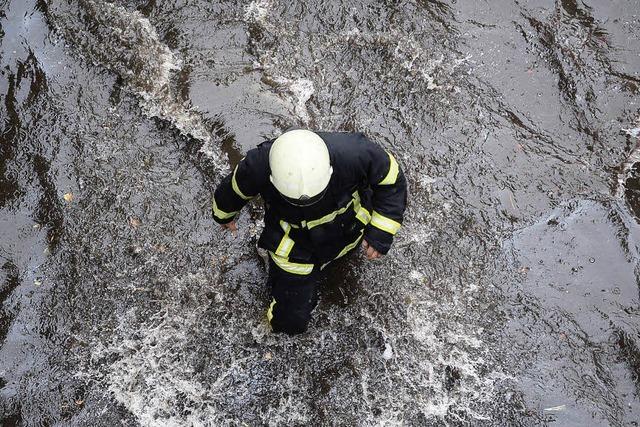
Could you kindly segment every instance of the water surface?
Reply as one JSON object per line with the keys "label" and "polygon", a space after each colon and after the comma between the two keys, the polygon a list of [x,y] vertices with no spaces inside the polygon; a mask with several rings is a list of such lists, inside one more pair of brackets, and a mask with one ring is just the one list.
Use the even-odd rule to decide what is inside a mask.
{"label": "water surface", "polygon": [[[0,417],[6,425],[304,425],[637,425],[640,418],[640,105],[640,1],[527,1],[465,2],[428,0],[401,2],[213,2],[202,0],[0,0],[0,108],[3,126],[0,148]],[[411,195],[404,225],[389,256],[373,263],[356,256],[338,264],[324,289],[309,332],[297,338],[269,334],[263,314],[267,303],[264,265],[256,250],[263,208],[256,202],[241,213],[237,238],[221,232],[210,216],[210,197],[217,183],[248,149],[292,126],[362,132],[395,153],[409,180]]]}

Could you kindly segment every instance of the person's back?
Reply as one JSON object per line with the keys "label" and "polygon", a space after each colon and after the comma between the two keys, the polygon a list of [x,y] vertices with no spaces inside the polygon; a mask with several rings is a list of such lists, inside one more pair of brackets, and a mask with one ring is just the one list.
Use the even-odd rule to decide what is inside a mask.
{"label": "person's back", "polygon": [[305,331],[316,302],[321,271],[332,261],[349,253],[361,242],[369,259],[375,259],[388,252],[394,236],[400,227],[406,203],[406,180],[394,157],[359,133],[335,133],[295,130],[287,132],[273,141],[266,141],[250,151],[229,176],[224,179],[215,191],[213,202],[214,219],[228,229],[236,230],[235,216],[248,200],[260,194],[265,201],[265,227],[257,244],[268,251],[270,256],[268,284],[271,288],[272,300],[267,315],[274,332],[300,333]]}

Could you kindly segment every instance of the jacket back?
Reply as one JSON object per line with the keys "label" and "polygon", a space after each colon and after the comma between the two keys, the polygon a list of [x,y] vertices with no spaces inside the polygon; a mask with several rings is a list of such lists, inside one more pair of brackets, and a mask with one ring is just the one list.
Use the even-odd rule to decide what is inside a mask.
{"label": "jacket back", "polygon": [[264,142],[250,151],[229,176],[224,179],[215,191],[213,203],[214,219],[220,223],[230,222],[247,201],[260,194],[265,202],[265,226],[257,245],[292,262],[315,264],[323,264],[343,255],[358,244],[363,237],[381,253],[387,253],[401,223],[406,204],[406,180],[394,157],[360,133],[338,133],[316,132],[327,145],[333,172],[325,196],[313,205],[306,207],[293,206],[283,198],[270,181],[269,152],[274,140]]}

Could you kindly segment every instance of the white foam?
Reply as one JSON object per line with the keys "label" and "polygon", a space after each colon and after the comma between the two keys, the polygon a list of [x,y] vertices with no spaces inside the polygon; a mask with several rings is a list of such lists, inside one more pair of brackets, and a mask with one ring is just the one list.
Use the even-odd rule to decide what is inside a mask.
{"label": "white foam", "polygon": [[390,343],[388,342],[385,343],[385,348],[382,355],[383,359],[388,360],[392,359],[394,355],[393,349]]}
{"label": "white foam", "polygon": [[282,92],[288,94],[289,98],[284,98],[292,105],[294,113],[300,120],[303,124],[308,125],[310,121],[310,114],[307,106],[307,102],[315,92],[314,85],[311,80],[302,78],[298,79],[292,79],[281,76],[275,76],[274,81],[280,85]]}
{"label": "white foam", "polygon": [[622,129],[622,131],[633,138],[639,138],[640,136],[640,127],[638,127],[634,128]]}
{"label": "white foam", "polygon": [[409,278],[414,281],[419,282],[423,282],[425,278],[424,274],[416,270],[412,270],[409,275]]}
{"label": "white foam", "polygon": [[[468,61],[473,56],[469,55],[464,57],[445,59],[444,54],[435,57],[432,51],[427,51],[413,35],[404,33],[394,29],[383,32],[366,32],[357,28],[353,28],[340,34],[340,37],[353,44],[369,45],[369,44],[387,47],[397,63],[408,73],[411,79],[418,78],[426,83],[426,89],[430,91],[450,90],[456,92],[456,87],[451,81],[451,76],[456,69]],[[441,77],[442,83],[437,82]]]}
{"label": "white foam", "polygon": [[254,22],[263,24],[267,24],[267,18],[269,14],[269,11],[272,7],[272,0],[255,0],[250,2],[245,9],[244,21],[249,22]]}
{"label": "white foam", "polygon": [[[425,360],[426,383],[433,392],[432,397],[416,403],[424,413],[432,417],[441,418],[455,416],[456,409],[462,409],[466,416],[476,420],[490,420],[490,414],[479,412],[477,403],[490,401],[496,393],[496,384],[502,381],[510,381],[514,380],[511,376],[493,368],[487,373],[479,373],[486,370],[489,358],[488,347],[481,338],[482,328],[468,326],[459,322],[448,322],[442,326],[440,322],[448,317],[454,318],[458,312],[468,306],[471,297],[464,292],[452,295],[451,303],[445,306],[442,302],[433,301],[426,295],[422,299],[413,301],[407,309],[407,318],[409,322],[412,336],[422,343],[424,354],[434,355],[430,361]],[[445,372],[454,368],[460,378],[454,386],[456,390],[454,395],[446,389]],[[439,289],[455,289],[455,278],[449,278],[445,282],[435,283],[433,287]],[[420,277],[421,273],[414,270],[408,272],[410,277]],[[461,423],[470,421],[460,418]],[[443,310],[448,316],[442,315]],[[402,277],[401,272],[396,273]]]}
{"label": "white foam", "polygon": [[140,97],[140,104],[146,116],[159,118],[169,122],[184,135],[194,138],[202,143],[201,151],[212,160],[213,165],[222,173],[226,172],[227,166],[219,148],[212,144],[213,138],[200,114],[187,103],[179,99],[171,83],[173,75],[183,67],[181,61],[161,40],[151,22],[138,11],[129,11],[112,3],[87,0],[77,3],[81,13],[86,12],[86,17],[99,16],[100,20],[94,24],[97,28],[97,34],[83,26],[83,21],[74,19],[69,12],[57,14],[52,7],[53,20],[62,30],[67,38],[84,51],[94,63],[100,64],[121,76],[129,90]]}
{"label": "white foam", "polygon": [[[314,83],[310,80],[306,78],[298,78],[277,73],[277,60],[273,52],[267,51],[260,51],[254,69],[258,69],[268,74],[271,74],[272,80],[279,86],[275,89],[279,95],[289,106],[293,113],[303,125],[309,125],[310,121],[310,114],[307,106],[307,102],[315,92]],[[246,7],[244,17],[245,22],[259,26],[268,31],[287,31],[280,28],[276,29],[269,19],[269,14],[273,7],[271,0],[254,0]]]}
{"label": "white foam", "polygon": [[[116,400],[136,416],[141,425],[148,426],[157,425],[159,418],[164,425],[175,426],[198,425],[211,425],[211,421],[224,419],[215,409],[208,394],[210,389],[197,381],[188,350],[193,331],[197,329],[208,305],[196,302],[204,297],[208,282],[207,276],[198,272],[175,280],[173,285],[176,295],[175,299],[166,300],[162,309],[143,322],[137,322],[135,308],[120,320],[118,332],[107,345],[94,345],[93,357],[98,360],[109,354],[119,355],[103,374],[102,380]],[[199,410],[188,415],[176,414],[175,405],[180,399],[197,404]],[[218,382],[224,382],[227,375],[238,365],[232,362],[228,368],[222,370]],[[185,304],[180,301],[187,293],[194,297],[193,302]]]}
{"label": "white foam", "polygon": [[638,139],[635,147],[622,164],[617,179],[616,197],[622,199],[625,195],[626,182],[629,177],[629,173],[634,165],[640,161],[640,116],[636,120],[637,127],[631,128],[624,128],[620,130],[633,138]]}

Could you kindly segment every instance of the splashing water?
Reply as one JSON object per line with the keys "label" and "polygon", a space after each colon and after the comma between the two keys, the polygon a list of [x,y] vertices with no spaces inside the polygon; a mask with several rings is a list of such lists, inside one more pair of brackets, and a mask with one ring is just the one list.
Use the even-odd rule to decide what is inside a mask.
{"label": "splashing water", "polygon": [[[179,100],[172,85],[172,76],[181,69],[181,62],[171,50],[162,42],[149,20],[136,11],[130,12],[124,8],[109,2],[99,2],[92,0],[80,0],[74,5],[67,5],[61,2],[53,1],[49,9],[56,25],[62,33],[88,60],[106,67],[117,74],[126,83],[127,87],[141,98],[141,105],[148,117],[156,117],[171,123],[183,134],[196,139],[201,143],[200,151],[210,159],[221,175],[229,168],[222,161],[223,157],[219,147],[220,141],[214,139],[200,115],[186,103]],[[73,18],[80,15],[80,21]],[[79,8],[76,12],[68,9]]]}
{"label": "splashing water", "polygon": [[631,152],[620,167],[620,171],[617,178],[618,184],[616,190],[616,196],[621,199],[624,198],[627,180],[630,178],[630,174],[634,166],[640,162],[640,118],[635,121],[639,126],[634,128],[621,129],[621,131],[630,137],[633,142],[634,139],[636,143]]}
{"label": "splashing water", "polygon": [[[4,133],[10,143],[0,146],[0,359],[0,416],[17,424],[112,425],[450,425],[633,424],[638,418],[638,226],[614,190],[637,139],[637,19],[628,3],[502,2],[499,8],[486,3],[413,0],[401,3],[359,2],[250,2],[99,0],[8,0],[0,17]],[[255,250],[264,208],[251,203],[239,217],[239,236],[221,234],[209,215],[211,181],[200,160],[207,160],[220,178],[228,166],[224,154],[236,160],[257,142],[295,124],[333,130],[362,131],[395,154],[410,183],[411,195],[404,223],[388,256],[370,264],[354,254],[330,270],[308,333],[295,338],[270,334],[264,318],[267,303],[266,272]],[[628,188],[635,178],[632,165],[624,177]],[[233,116],[237,135],[224,131]],[[190,99],[204,107],[195,112]]]}

